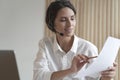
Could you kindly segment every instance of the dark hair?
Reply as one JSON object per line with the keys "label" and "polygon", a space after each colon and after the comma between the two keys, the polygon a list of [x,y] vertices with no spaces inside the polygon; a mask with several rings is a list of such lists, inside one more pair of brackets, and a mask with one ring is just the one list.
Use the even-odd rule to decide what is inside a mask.
{"label": "dark hair", "polygon": [[46,23],[48,27],[51,31],[56,32],[55,28],[54,27],[54,22],[58,12],[60,9],[67,7],[73,10],[73,11],[76,15],[76,11],[74,7],[69,0],[57,0],[53,2],[49,5],[49,6],[46,12],[46,19],[45,17]]}

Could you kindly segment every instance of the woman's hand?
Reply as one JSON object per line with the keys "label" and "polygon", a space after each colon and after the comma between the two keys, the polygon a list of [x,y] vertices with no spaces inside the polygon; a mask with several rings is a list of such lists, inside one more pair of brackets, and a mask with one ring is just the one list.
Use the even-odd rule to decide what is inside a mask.
{"label": "woman's hand", "polygon": [[88,57],[84,55],[78,55],[74,57],[72,61],[72,64],[70,69],[73,73],[77,72],[87,63],[89,63],[88,59],[89,61],[89,57]]}
{"label": "woman's hand", "polygon": [[102,77],[101,75],[101,80],[110,80],[114,78],[116,73],[116,71],[117,63],[114,63],[113,66],[108,68],[108,70],[102,71],[101,73]]}

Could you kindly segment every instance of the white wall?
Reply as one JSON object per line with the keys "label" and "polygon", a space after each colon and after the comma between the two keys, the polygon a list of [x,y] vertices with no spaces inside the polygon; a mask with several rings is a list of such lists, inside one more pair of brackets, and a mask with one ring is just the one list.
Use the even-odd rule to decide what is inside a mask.
{"label": "white wall", "polygon": [[20,80],[32,80],[33,72],[33,61],[36,55],[38,48],[38,41],[43,37],[44,33],[44,25],[45,7],[45,0],[0,0],[0,49],[11,49],[15,51],[16,55],[17,62],[20,76]]}

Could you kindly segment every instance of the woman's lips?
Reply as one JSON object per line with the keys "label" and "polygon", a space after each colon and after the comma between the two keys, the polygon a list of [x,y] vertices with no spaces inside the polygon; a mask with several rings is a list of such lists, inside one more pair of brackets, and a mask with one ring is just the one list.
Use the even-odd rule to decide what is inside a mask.
{"label": "woman's lips", "polygon": [[67,29],[65,29],[66,32],[70,32],[69,33],[73,31],[73,29],[71,28]]}

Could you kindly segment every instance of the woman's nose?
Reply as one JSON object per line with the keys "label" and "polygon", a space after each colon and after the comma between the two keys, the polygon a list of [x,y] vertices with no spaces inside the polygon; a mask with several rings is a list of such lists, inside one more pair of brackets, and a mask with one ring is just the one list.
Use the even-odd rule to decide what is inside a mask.
{"label": "woman's nose", "polygon": [[70,21],[69,19],[67,22],[67,27],[71,27],[72,23],[71,19]]}

